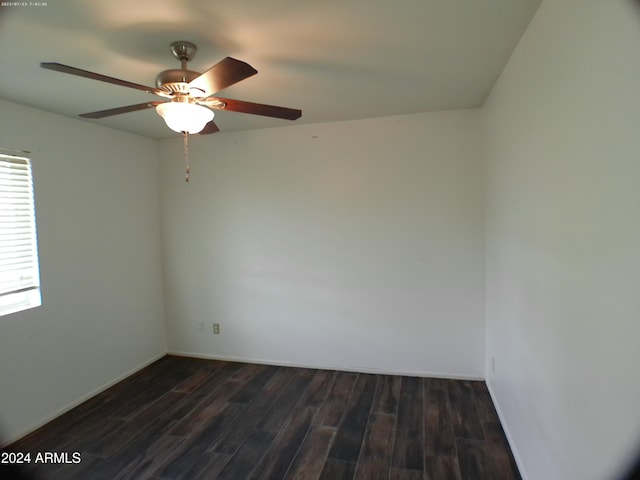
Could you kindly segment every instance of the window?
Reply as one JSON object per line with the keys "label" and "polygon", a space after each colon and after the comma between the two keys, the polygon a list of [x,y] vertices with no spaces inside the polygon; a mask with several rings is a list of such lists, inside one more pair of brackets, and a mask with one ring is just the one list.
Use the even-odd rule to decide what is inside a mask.
{"label": "window", "polygon": [[39,306],[41,302],[38,258],[32,171],[29,159],[25,157],[0,153],[0,315],[7,314]]}

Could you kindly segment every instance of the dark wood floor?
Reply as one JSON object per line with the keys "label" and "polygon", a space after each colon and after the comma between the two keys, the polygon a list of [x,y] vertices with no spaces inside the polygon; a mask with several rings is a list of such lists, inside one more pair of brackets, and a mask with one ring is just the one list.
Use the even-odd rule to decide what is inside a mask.
{"label": "dark wood floor", "polygon": [[[484,382],[478,382],[364,374],[214,361],[167,356],[48,424],[4,451],[32,453],[26,479],[158,479],[263,480],[270,479],[375,480],[520,479]],[[35,464],[36,454],[45,452],[66,453],[72,463],[74,451],[80,453],[81,463]],[[0,467],[0,479],[10,478],[6,465]]]}

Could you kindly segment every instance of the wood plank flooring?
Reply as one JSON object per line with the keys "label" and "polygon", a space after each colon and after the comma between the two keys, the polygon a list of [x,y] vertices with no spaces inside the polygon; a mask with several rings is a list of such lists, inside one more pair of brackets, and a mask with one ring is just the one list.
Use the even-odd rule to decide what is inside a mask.
{"label": "wood plank flooring", "polygon": [[[0,478],[126,480],[156,479],[261,480],[511,480],[520,478],[484,382],[378,375],[236,363],[167,356],[84,403],[3,451],[30,452],[32,462],[24,468],[11,470],[0,464]],[[81,463],[35,464],[36,454],[46,452],[67,453],[71,463],[73,452],[80,452]]]}

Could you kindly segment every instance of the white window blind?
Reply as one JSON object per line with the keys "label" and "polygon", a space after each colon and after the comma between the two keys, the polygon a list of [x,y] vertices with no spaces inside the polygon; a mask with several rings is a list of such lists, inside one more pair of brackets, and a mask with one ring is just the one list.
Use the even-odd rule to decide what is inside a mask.
{"label": "white window blind", "polygon": [[40,305],[39,272],[32,172],[29,158],[0,153],[0,315]]}

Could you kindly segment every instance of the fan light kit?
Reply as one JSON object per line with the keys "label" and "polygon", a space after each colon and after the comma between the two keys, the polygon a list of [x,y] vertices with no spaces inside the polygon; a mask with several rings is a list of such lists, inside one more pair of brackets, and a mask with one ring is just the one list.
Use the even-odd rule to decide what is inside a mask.
{"label": "fan light kit", "polygon": [[211,134],[220,130],[213,121],[214,113],[211,109],[232,111],[290,120],[295,120],[301,116],[302,110],[218,97],[214,94],[257,73],[255,69],[248,64],[230,57],[225,58],[201,74],[187,69],[187,63],[192,60],[197,51],[197,45],[187,41],[175,41],[170,46],[173,56],[181,62],[181,68],[162,71],[157,75],[155,88],[76,68],[58,63],[43,62],[39,65],[43,68],[144,91],[168,99],[163,102],[154,101],[83,114],[79,117],[88,118],[101,118],[155,107],[157,113],[162,117],[169,128],[183,135],[185,152],[185,180],[189,181],[188,144],[188,134]]}
{"label": "fan light kit", "polygon": [[213,120],[214,116],[214,112],[206,107],[192,103],[166,102],[156,106],[156,111],[164,120],[167,126],[172,130],[179,133],[184,132],[191,134],[198,133],[202,131],[207,123]]}

